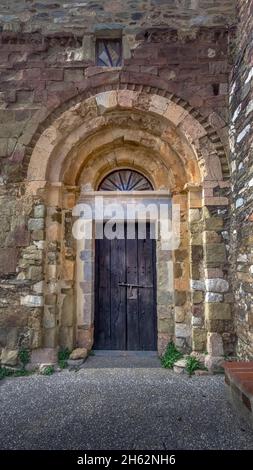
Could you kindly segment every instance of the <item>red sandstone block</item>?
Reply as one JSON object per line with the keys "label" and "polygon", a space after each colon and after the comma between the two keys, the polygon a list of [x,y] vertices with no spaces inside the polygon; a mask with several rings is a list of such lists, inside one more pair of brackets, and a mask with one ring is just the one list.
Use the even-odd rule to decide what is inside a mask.
{"label": "red sandstone block", "polygon": [[38,67],[34,68],[30,68],[24,69],[23,74],[24,81],[25,80],[35,80],[40,78],[41,73],[41,69]]}
{"label": "red sandstone block", "polygon": [[227,197],[205,197],[205,205],[208,206],[227,206],[229,202]]}
{"label": "red sandstone block", "polygon": [[9,274],[14,273],[16,272],[17,260],[17,252],[16,248],[0,248],[0,273],[3,274]]}
{"label": "red sandstone block", "polygon": [[41,78],[47,81],[59,81],[63,80],[64,74],[64,73],[63,69],[55,68],[47,68],[43,70],[42,69]]}
{"label": "red sandstone block", "polygon": [[98,87],[102,85],[109,84],[114,84],[119,82],[120,74],[120,72],[114,73],[113,74],[110,72],[105,72],[90,78],[88,84],[87,82],[87,86]]}

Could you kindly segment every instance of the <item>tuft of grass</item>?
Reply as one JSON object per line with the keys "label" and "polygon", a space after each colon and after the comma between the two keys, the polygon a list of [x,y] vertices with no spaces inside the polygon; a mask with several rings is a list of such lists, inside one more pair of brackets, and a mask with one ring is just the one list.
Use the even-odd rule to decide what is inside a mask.
{"label": "tuft of grass", "polygon": [[22,365],[22,369],[25,370],[27,364],[29,363],[30,359],[30,351],[28,349],[22,348],[19,351],[18,355],[19,361],[20,361]]}
{"label": "tuft of grass", "polygon": [[175,363],[176,362],[183,357],[183,355],[176,347],[173,342],[170,342],[167,347],[165,352],[161,359],[162,366],[165,368],[169,368],[172,369]]}
{"label": "tuft of grass", "polygon": [[14,373],[14,371],[8,368],[4,367],[0,367],[0,380],[5,378],[8,377],[12,376]]}
{"label": "tuft of grass", "polygon": [[32,374],[32,372],[26,370],[26,369],[22,369],[20,370],[16,370],[13,375],[15,377],[20,377],[27,376]]}
{"label": "tuft of grass", "polygon": [[198,370],[207,370],[206,368],[196,357],[192,356],[188,356],[186,359],[186,371],[188,372],[189,376],[192,376],[195,371]]}
{"label": "tuft of grass", "polygon": [[60,368],[60,369],[64,369],[67,368],[68,365],[67,360],[59,360],[58,364]]}
{"label": "tuft of grass", "polygon": [[71,353],[69,349],[67,348],[63,348],[58,351],[58,360],[60,361],[64,360],[68,360]]}
{"label": "tuft of grass", "polygon": [[60,368],[63,369],[67,368],[68,364],[67,365],[67,360],[68,360],[71,353],[68,348],[63,348],[58,351],[58,363]]}
{"label": "tuft of grass", "polygon": [[32,373],[23,368],[19,370],[16,370],[5,367],[0,367],[0,380],[5,378],[8,377],[19,377],[26,376],[31,374]]}
{"label": "tuft of grass", "polygon": [[46,367],[45,367],[41,373],[43,374],[41,375],[49,376],[53,374],[54,372],[54,367],[50,365]]}

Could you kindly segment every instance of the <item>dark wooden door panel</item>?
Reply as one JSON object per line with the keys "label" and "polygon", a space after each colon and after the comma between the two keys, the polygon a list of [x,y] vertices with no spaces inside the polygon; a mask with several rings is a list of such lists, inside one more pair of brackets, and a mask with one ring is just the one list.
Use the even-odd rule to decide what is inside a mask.
{"label": "dark wooden door panel", "polygon": [[139,311],[140,349],[145,350],[156,350],[157,346],[157,323],[155,311],[156,301],[156,291],[155,287],[156,283],[155,270],[156,263],[155,248],[155,241],[150,239],[150,227],[148,224],[147,229],[147,235],[145,240],[138,240],[138,264],[139,284],[147,287],[139,288]]}
{"label": "dark wooden door panel", "polygon": [[103,240],[96,240],[95,251],[96,249],[96,267],[95,271],[96,281],[95,306],[95,328],[94,347],[98,349],[111,349],[111,299],[110,295],[111,289],[111,278],[110,274],[111,270],[111,245],[110,240],[105,239]]}
{"label": "dark wooden door panel", "polygon": [[150,239],[150,227],[147,223],[147,234],[146,239],[137,239],[137,225],[136,228],[136,238],[132,240],[126,240],[126,225],[125,229],[125,240],[111,239],[96,240],[96,270],[95,311],[95,338],[94,349],[129,350],[156,350],[157,345],[156,306],[156,276],[155,241]]}
{"label": "dark wooden door panel", "polygon": [[[139,350],[139,320],[138,301],[139,303],[138,294],[138,290],[137,286],[132,288],[128,287],[126,288],[127,294],[126,304],[127,322],[127,350]],[[126,240],[126,262],[127,280],[127,284],[138,285],[138,242],[135,238],[134,240]]]}
{"label": "dark wooden door panel", "polygon": [[116,240],[111,240],[111,292],[107,294],[111,295],[111,349],[120,350],[126,350],[126,291],[118,284],[125,283],[125,268],[126,264],[125,255],[125,240]]}

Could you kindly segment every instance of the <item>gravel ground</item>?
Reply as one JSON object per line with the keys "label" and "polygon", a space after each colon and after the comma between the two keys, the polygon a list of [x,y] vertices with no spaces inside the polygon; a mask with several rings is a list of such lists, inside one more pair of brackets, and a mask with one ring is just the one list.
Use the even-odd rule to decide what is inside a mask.
{"label": "gravel ground", "polygon": [[151,358],[151,367],[144,367],[140,360],[140,366],[126,367],[122,358],[121,364],[111,363],[108,358],[90,357],[83,368],[78,371],[64,371],[48,377],[38,375],[3,380],[0,389],[1,420],[0,433],[0,449],[78,449],[82,450],[137,449],[253,449],[253,433],[247,425],[239,420],[225,399],[224,376],[208,376],[189,378],[185,376],[178,376],[167,370],[157,367],[156,358]]}

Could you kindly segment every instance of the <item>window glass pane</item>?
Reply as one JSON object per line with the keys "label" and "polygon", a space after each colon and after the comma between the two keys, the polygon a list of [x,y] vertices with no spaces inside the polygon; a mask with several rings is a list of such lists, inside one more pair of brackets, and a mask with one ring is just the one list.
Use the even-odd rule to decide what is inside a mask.
{"label": "window glass pane", "polygon": [[115,67],[120,66],[122,62],[122,58],[121,49],[122,51],[121,43],[121,39],[102,39],[97,41],[97,57],[96,62],[98,66]]}

